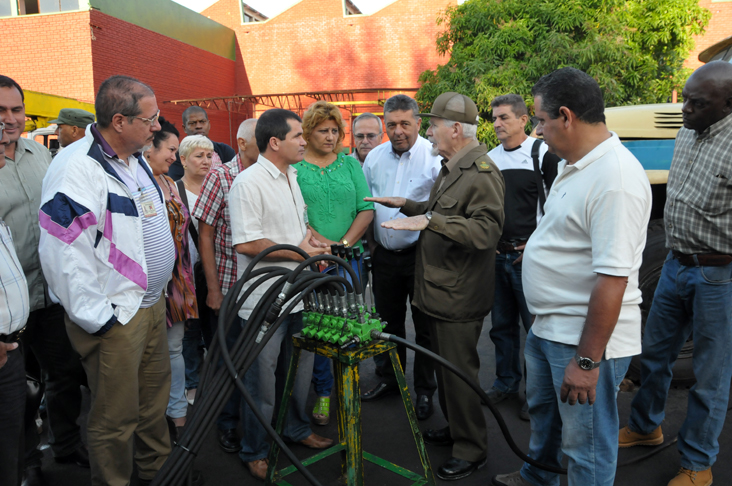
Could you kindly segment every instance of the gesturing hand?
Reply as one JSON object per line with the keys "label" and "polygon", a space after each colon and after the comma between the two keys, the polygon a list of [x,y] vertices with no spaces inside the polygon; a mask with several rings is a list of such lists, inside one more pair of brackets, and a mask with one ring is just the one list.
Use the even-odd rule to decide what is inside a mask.
{"label": "gesturing hand", "polygon": [[574,405],[578,402],[581,404],[589,403],[590,406],[595,402],[596,396],[596,387],[599,376],[599,368],[590,371],[582,370],[573,358],[565,369],[564,379],[560,391],[560,397],[561,401],[570,405]]}
{"label": "gesturing hand", "polygon": [[426,229],[429,223],[427,217],[423,215],[391,220],[382,223],[381,226],[384,228],[398,230],[420,231]]}
{"label": "gesturing hand", "polygon": [[365,197],[364,201],[374,202],[390,208],[399,208],[403,207],[406,203],[406,198],[398,197]]}

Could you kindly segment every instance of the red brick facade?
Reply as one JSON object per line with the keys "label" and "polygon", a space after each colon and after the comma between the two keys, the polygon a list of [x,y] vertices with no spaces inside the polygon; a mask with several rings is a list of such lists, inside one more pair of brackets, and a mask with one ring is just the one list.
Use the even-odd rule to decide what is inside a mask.
{"label": "red brick facade", "polygon": [[695,48],[687,59],[685,66],[694,70],[703,64],[697,59],[700,52],[732,34],[732,1],[724,1],[700,0],[699,4],[703,7],[708,9],[712,12],[712,16],[707,27],[704,35],[696,38],[696,44]]}
{"label": "red brick facade", "polygon": [[242,77],[237,76],[237,87],[261,94],[292,92],[379,88],[417,88],[420,73],[447,61],[437,54],[435,46],[436,36],[441,29],[436,23],[437,15],[450,4],[456,4],[456,0],[399,0],[369,16],[344,16],[342,0],[303,0],[284,12],[264,23],[241,23],[239,0],[221,0],[201,13],[234,30],[236,34],[243,61],[243,66],[249,86],[242,86]]}

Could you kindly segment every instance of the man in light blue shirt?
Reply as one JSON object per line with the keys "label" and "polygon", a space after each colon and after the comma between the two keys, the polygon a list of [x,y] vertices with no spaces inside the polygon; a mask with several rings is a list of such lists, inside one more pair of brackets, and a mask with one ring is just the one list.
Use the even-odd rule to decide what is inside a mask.
{"label": "man in light blue shirt", "polygon": [[[416,100],[400,94],[389,98],[384,105],[384,119],[389,142],[372,149],[366,158],[363,169],[370,191],[374,197],[402,197],[416,201],[426,201],[429,197],[430,191],[441,169],[441,157],[432,153],[432,144],[418,134],[421,118]],[[377,313],[388,323],[384,331],[405,338],[406,300],[411,301],[414,295],[414,270],[418,232],[400,231],[382,228],[381,223],[406,216],[396,208],[389,208],[376,203],[373,227],[367,234],[373,264],[374,292]],[[432,396],[436,388],[433,363],[427,358],[419,354],[414,357],[414,384],[417,397],[417,416],[421,421],[428,418],[433,414]],[[378,375],[382,376],[382,381],[375,387],[362,395],[362,401],[371,401],[399,391],[387,355],[375,356]],[[429,326],[420,310],[412,306],[412,315],[415,328],[417,344],[430,350]],[[406,366],[406,349],[400,346],[398,352],[402,366]]]}

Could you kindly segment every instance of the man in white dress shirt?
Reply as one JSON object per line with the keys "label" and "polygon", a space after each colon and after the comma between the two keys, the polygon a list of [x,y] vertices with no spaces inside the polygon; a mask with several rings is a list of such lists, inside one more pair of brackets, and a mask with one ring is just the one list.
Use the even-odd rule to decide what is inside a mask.
{"label": "man in white dress shirt", "polygon": [[[255,134],[260,154],[257,162],[235,178],[228,196],[231,224],[232,242],[238,255],[237,274],[239,279],[254,257],[273,245],[286,244],[298,246],[312,256],[325,253],[328,246],[314,239],[306,221],[306,208],[296,177],[297,171],[291,166],[303,159],[306,143],[302,136],[302,120],[293,112],[282,109],[270,109],[258,119]],[[287,363],[293,351],[291,336],[302,329],[302,304],[298,304],[282,323],[246,373],[244,383],[263,415],[270,421],[274,410],[275,392],[275,371],[281,347],[284,340]],[[313,356],[309,351],[300,354],[299,369],[292,392],[292,401],[283,435],[287,439],[315,449],[324,449],[334,442],[313,433],[305,406],[310,385]],[[241,442],[240,457],[254,477],[263,480],[266,474],[269,445],[266,432],[248,405],[243,408],[242,420],[246,433]],[[254,267],[255,269],[274,265],[294,269],[304,258],[298,253],[281,249],[271,253]],[[241,326],[248,319],[260,299],[271,285],[271,281],[259,286],[246,301],[239,312]],[[241,291],[248,288],[249,282]]]}
{"label": "man in white dress shirt", "polygon": [[[441,169],[441,156],[432,153],[432,144],[418,134],[420,124],[419,109],[415,100],[401,94],[389,98],[384,105],[384,119],[389,142],[372,149],[366,158],[363,168],[370,191],[374,197],[402,197],[418,202],[428,200],[431,189]],[[377,313],[388,323],[384,331],[405,338],[406,300],[411,301],[414,295],[414,280],[416,249],[419,232],[399,231],[382,228],[381,222],[407,217],[396,208],[389,208],[376,203],[373,230],[367,232],[373,265],[374,293]],[[417,416],[421,421],[428,418],[433,414],[432,396],[436,388],[434,367],[430,359],[417,353],[414,364],[414,384],[417,397]],[[383,379],[376,387],[362,395],[362,401],[376,400],[399,391],[387,355],[375,356],[377,371]],[[417,345],[430,349],[429,325],[421,311],[411,306]],[[406,349],[400,346],[398,352],[402,366],[406,367]]]}

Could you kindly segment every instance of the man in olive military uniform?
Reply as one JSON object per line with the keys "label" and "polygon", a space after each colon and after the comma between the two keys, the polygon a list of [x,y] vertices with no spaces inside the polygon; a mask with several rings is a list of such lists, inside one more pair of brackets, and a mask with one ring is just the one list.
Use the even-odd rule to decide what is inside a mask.
{"label": "man in olive military uniform", "polygon": [[81,109],[65,108],[60,110],[58,118],[49,122],[57,124],[57,129],[56,133],[61,149],[84,137],[87,126],[95,122],[95,115],[87,111]]}
{"label": "man in olive military uniform", "polygon": [[[480,361],[476,347],[483,323],[493,304],[494,269],[497,243],[502,233],[503,219],[504,183],[501,173],[487,155],[487,147],[476,140],[478,112],[475,102],[463,95],[450,92],[440,95],[434,102],[431,113],[420,115],[431,118],[427,134],[435,153],[443,157],[442,168],[433,187],[428,201],[418,202],[398,197],[365,198],[389,207],[398,207],[407,217],[382,223],[382,227],[400,230],[421,231],[417,246],[414,305],[429,317],[433,351],[463,370],[477,384]],[[425,441],[437,445],[452,446],[452,457],[437,469],[437,476],[446,481],[464,478],[486,463],[487,430],[479,396],[451,372],[437,368],[439,403],[450,426],[439,430],[429,430],[424,434]]]}

